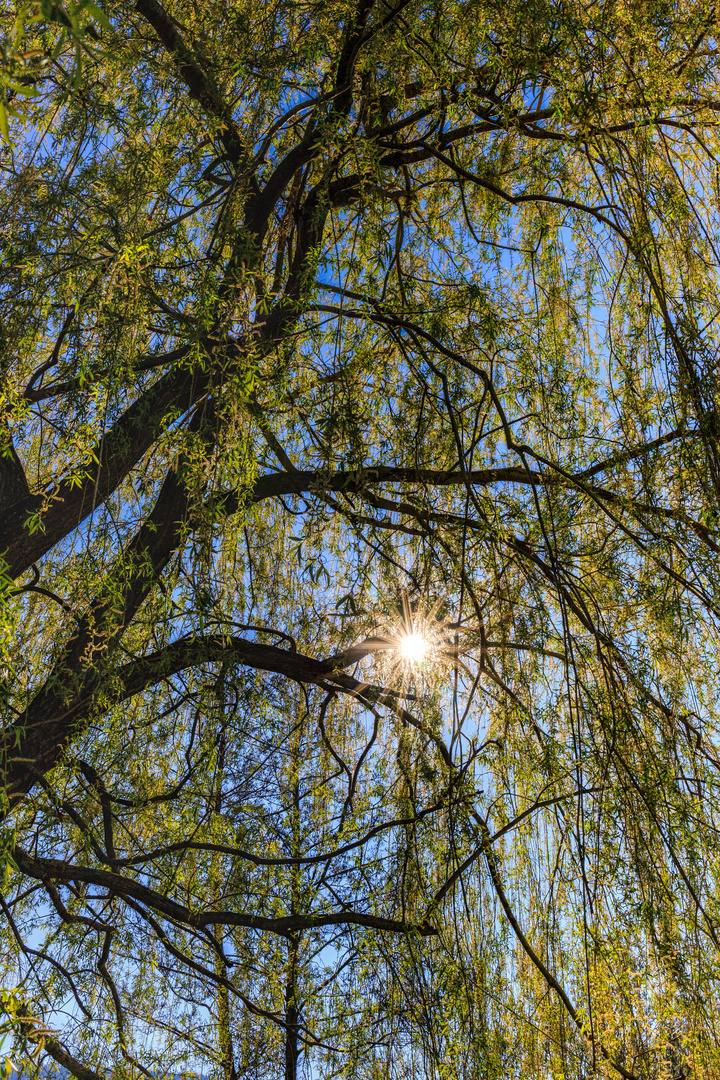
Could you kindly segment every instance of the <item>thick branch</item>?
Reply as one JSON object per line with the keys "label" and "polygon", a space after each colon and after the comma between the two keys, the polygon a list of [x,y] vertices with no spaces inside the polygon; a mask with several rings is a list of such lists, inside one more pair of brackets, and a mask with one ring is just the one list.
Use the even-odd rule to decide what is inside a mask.
{"label": "thick branch", "polygon": [[[602,502],[642,514],[682,522],[713,550],[718,550],[709,529],[689,516],[685,511],[641,502],[608,489],[587,484],[584,473],[543,472],[517,467],[503,467],[475,470],[464,473],[458,471],[371,465],[357,470],[341,471],[328,475],[316,470],[300,470],[263,475],[256,481],[251,493],[244,501],[254,503],[278,496],[335,492],[358,494],[383,483],[413,483],[428,487],[453,486],[464,487],[468,485],[486,487],[492,484],[508,483],[526,486],[571,487]],[[620,455],[589,470],[593,473],[641,456],[659,446],[681,436],[675,432],[644,447]],[[225,513],[234,514],[242,504],[236,492],[222,492],[211,497],[211,502]],[[385,508],[398,512],[407,511],[417,516],[423,510],[404,503],[389,505]]]}
{"label": "thick branch", "polygon": [[21,715],[3,731],[0,737],[0,759],[8,799],[11,806],[30,790],[37,778],[55,765],[90,713],[94,701],[102,691],[104,669],[110,654],[180,542],[190,500],[181,464],[168,473],[152,513],[137,533],[119,560],[117,567],[89,608],[43,687]]}
{"label": "thick branch", "polygon": [[34,1017],[27,1015],[17,1014],[18,1025],[25,1039],[38,1046],[72,1076],[80,1080],[107,1080],[103,1076],[79,1061],[68,1052],[64,1048],[48,1030],[40,1027]]}
{"label": "thick branch", "polygon": [[427,922],[420,925],[348,910],[311,915],[298,914],[273,918],[256,915],[249,915],[230,910],[211,911],[207,910],[194,911],[132,879],[110,871],[82,866],[74,866],[63,860],[33,857],[17,847],[13,850],[12,857],[20,872],[31,878],[66,884],[77,882],[95,885],[110,890],[117,896],[127,896],[181,924],[199,929],[217,925],[235,926],[268,932],[284,936],[304,930],[337,925],[357,925],[399,934],[417,933],[423,936],[434,936],[438,931]]}
{"label": "thick branch", "polygon": [[[169,411],[183,414],[206,388],[208,381],[195,376],[191,370],[174,368],[159,380],[126,410],[92,451],[90,463],[70,473],[47,498],[43,494],[28,495],[0,517],[0,553],[7,564],[7,574],[14,579],[21,575],[81,523],[112,494],[161,433]],[[39,515],[40,521],[32,533],[28,527],[28,519],[34,515]]]}
{"label": "thick branch", "polygon": [[186,44],[173,21],[158,0],[137,0],[136,9],[151,25],[165,48],[175,61],[178,71],[192,98],[198,102],[205,112],[221,122],[219,134],[228,155],[236,164],[245,151],[244,143],[230,110],[223,100],[220,90],[211,75],[202,67],[198,57]]}

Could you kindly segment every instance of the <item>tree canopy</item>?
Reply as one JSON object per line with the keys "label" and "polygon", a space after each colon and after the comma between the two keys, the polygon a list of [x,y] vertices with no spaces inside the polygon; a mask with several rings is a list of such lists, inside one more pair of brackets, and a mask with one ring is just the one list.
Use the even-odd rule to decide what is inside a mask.
{"label": "tree canopy", "polygon": [[709,1080],[720,1072],[720,421],[718,411],[720,164],[717,8],[704,0],[522,0],[151,0],[12,5],[3,9],[0,73],[0,449],[2,880],[0,921],[4,1050],[24,1076],[51,1066],[84,1080],[147,1076],[383,1078]]}

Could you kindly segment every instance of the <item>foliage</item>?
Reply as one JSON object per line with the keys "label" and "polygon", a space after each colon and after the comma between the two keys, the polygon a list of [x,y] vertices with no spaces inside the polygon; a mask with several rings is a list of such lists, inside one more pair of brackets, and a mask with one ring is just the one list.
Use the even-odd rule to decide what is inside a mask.
{"label": "foliage", "polygon": [[[718,707],[720,432],[718,428],[718,109],[716,9],[708,3],[451,0],[177,0],[21,6],[2,12],[0,286],[0,500],[3,817],[3,1050],[26,1072],[47,1061],[84,1080],[139,1076],[431,1078],[715,1078],[720,1070],[720,713]],[[423,658],[403,657],[403,639],[415,632],[427,642]]]}

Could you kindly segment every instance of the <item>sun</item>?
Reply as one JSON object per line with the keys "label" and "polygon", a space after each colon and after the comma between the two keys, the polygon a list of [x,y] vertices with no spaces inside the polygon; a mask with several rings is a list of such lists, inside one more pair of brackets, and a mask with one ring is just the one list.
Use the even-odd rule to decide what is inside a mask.
{"label": "sun", "polygon": [[412,632],[402,636],[400,642],[400,651],[403,659],[412,664],[419,663],[425,658],[428,647],[426,640],[422,635],[416,632]]}
{"label": "sun", "polygon": [[404,590],[401,595],[401,604],[394,617],[379,613],[372,635],[329,659],[339,667],[361,662],[368,656],[372,656],[380,671],[383,685],[402,684],[401,697],[409,687],[429,687],[441,680],[448,668],[468,670],[463,662],[459,639],[459,633],[467,634],[470,626],[460,624],[441,612],[441,608],[446,606],[443,598],[437,599],[431,604],[412,605]]}

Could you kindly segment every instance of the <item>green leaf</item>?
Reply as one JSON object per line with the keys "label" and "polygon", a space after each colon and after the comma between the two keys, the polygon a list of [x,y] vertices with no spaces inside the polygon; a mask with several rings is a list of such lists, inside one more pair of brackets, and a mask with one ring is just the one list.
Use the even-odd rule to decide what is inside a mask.
{"label": "green leaf", "polygon": [[91,0],[87,0],[82,6],[85,11],[106,30],[112,33],[113,28],[107,16],[98,5]]}

